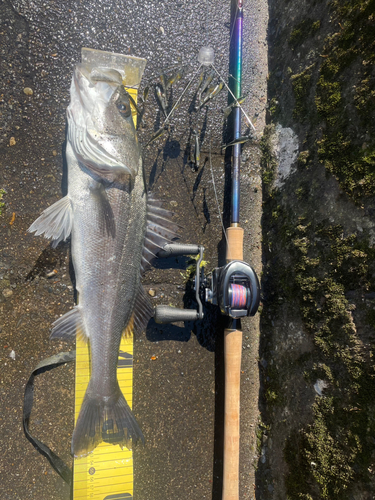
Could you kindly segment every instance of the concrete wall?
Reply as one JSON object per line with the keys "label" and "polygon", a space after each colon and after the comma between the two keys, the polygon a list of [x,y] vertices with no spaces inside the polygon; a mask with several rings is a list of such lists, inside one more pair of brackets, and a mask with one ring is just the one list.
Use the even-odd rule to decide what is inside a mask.
{"label": "concrete wall", "polygon": [[365,0],[349,1],[321,1],[269,0],[269,32],[268,123],[262,140],[263,160],[263,309],[261,317],[261,422],[258,433],[260,459],[257,474],[258,499],[369,499],[374,497],[374,383],[373,353],[375,337],[375,238],[374,181],[375,177],[374,78],[374,2]]}

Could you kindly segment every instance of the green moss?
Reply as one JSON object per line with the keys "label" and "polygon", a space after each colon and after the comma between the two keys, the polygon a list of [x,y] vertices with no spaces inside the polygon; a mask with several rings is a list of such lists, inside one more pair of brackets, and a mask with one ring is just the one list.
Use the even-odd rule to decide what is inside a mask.
{"label": "green moss", "polygon": [[330,367],[324,363],[320,362],[314,364],[312,369],[309,371],[305,371],[304,376],[305,380],[311,384],[315,383],[317,379],[328,381],[332,385],[334,385],[334,379],[332,371]]}
{"label": "green moss", "polygon": [[314,405],[314,424],[308,427],[306,434],[307,447],[306,454],[306,459],[312,463],[312,475],[320,487],[321,495],[321,499],[326,499],[341,498],[354,476],[354,471],[352,467],[357,454],[361,452],[361,448],[358,437],[352,430],[345,430],[341,429],[336,435],[330,431],[329,426],[330,417],[335,414],[335,406],[332,398],[320,398]]}
{"label": "green moss", "polygon": [[272,212],[272,218],[276,221],[282,213],[282,209],[280,205],[278,205]]}
{"label": "green moss", "polygon": [[269,112],[273,119],[277,119],[280,113],[280,104],[277,98],[275,97],[273,97],[270,102],[269,108]]}
{"label": "green moss", "polygon": [[315,102],[317,110],[321,117],[325,119],[329,125],[335,125],[341,113],[341,86],[340,82],[334,81],[327,81],[324,76],[321,76],[318,81]]}
{"label": "green moss", "polygon": [[[267,297],[267,312],[272,308],[272,318],[277,317],[278,298],[283,297],[283,303],[297,306],[306,330],[314,342],[314,364],[307,370],[312,354],[301,366],[306,380],[312,385],[319,378],[328,382],[329,386],[324,397],[317,397],[311,411],[311,424],[293,430],[286,441],[284,453],[290,472],[285,479],[288,499],[316,498],[342,500],[349,498],[352,485],[367,482],[369,475],[368,470],[375,447],[371,438],[375,429],[374,411],[375,405],[370,394],[375,393],[375,377],[364,358],[346,294],[349,289],[372,289],[375,284],[374,273],[375,250],[363,239],[359,239],[356,233],[345,234],[342,226],[324,221],[316,225],[310,215],[298,216],[295,212],[295,206],[290,211],[280,202],[281,194],[269,196],[272,192],[270,186],[265,186],[264,224],[268,229],[265,239],[265,248],[271,248],[273,257],[280,248],[288,255],[289,266],[284,261],[272,260],[265,270],[264,292]],[[266,370],[265,397],[268,407],[285,403],[282,389],[278,384],[279,375],[270,364]],[[375,312],[369,311],[367,317],[369,323],[375,320]]]}
{"label": "green moss", "polygon": [[268,405],[272,405],[276,404],[279,405],[284,403],[285,399],[279,379],[279,373],[274,364],[270,363],[267,367],[266,371],[265,384],[265,397]]}
{"label": "green moss", "polygon": [[342,132],[334,132],[336,133],[325,134],[321,140],[317,142],[318,148],[318,158],[324,165],[327,170],[337,177],[342,187],[354,200],[358,200],[364,196],[373,196],[375,191],[375,144],[366,148],[354,143],[347,134],[345,137]]}
{"label": "green moss", "polygon": [[[319,158],[325,166],[339,181],[343,189],[356,201],[365,196],[374,195],[375,179],[375,144],[374,137],[375,127],[372,118],[375,107],[375,82],[371,72],[375,62],[375,42],[373,27],[374,9],[373,0],[359,0],[355,2],[342,2],[335,0],[331,3],[333,21],[341,28],[325,39],[324,60],[320,68],[315,100],[318,113],[327,125],[323,138],[317,143]],[[369,135],[366,143],[358,141],[358,132],[350,124],[346,111],[348,107],[358,110],[358,119]]]}
{"label": "green moss", "polygon": [[366,364],[358,347],[358,339],[345,293],[348,289],[360,287],[366,289],[371,278],[370,264],[374,257],[374,251],[352,234],[344,237],[342,226],[325,223],[316,226],[299,224],[292,231],[289,248],[295,263],[291,277],[294,283],[291,296],[299,298],[300,312],[306,327],[313,337],[320,363],[316,363],[310,372],[305,372],[305,378],[312,383],[318,378],[326,380],[335,388],[334,395],[316,399],[312,409],[313,423],[301,430],[298,436],[299,456],[291,459],[290,449],[295,446],[295,436],[289,437],[286,449],[286,456],[290,469],[287,483],[289,498],[299,498],[308,493],[312,481],[319,486],[320,499],[346,499],[346,492],[350,484],[367,477],[367,470],[374,447],[367,438],[373,430],[373,423],[369,426],[374,405],[367,395],[375,389],[375,378],[369,374]]}
{"label": "green moss", "polygon": [[4,189],[0,189],[0,217],[2,214],[3,209],[5,205],[5,203],[3,201],[3,197],[6,192]]}
{"label": "green moss", "polygon": [[[372,81],[373,79],[367,75],[360,83],[356,88],[354,97],[354,101],[356,108],[359,112],[362,119],[366,121],[369,114],[374,116],[375,110],[375,91],[374,86]],[[366,61],[362,61],[367,65],[372,63]]]}
{"label": "green moss", "polygon": [[320,20],[315,21],[312,19],[305,19],[296,26],[292,32],[288,41],[289,45],[294,49],[299,45],[304,42],[307,38],[313,36],[320,28]]}
{"label": "green moss", "polygon": [[295,99],[295,105],[293,113],[294,118],[299,119],[303,122],[308,116],[309,102],[308,98],[310,93],[311,87],[311,82],[312,72],[313,66],[310,66],[302,72],[291,76],[291,80]]}
{"label": "green moss", "polygon": [[[375,252],[363,235],[346,231],[339,225],[331,224],[328,219],[319,224],[315,222],[315,214],[321,214],[321,196],[315,197],[314,193],[321,180],[317,162],[321,162],[327,172],[338,180],[341,188],[340,197],[345,193],[357,203],[362,203],[364,197],[373,197],[375,192],[375,86],[373,71],[375,65],[375,0],[332,0],[329,4],[332,30],[321,44],[317,43],[317,58],[308,60],[314,63],[296,76],[289,74],[295,100],[293,118],[300,123],[299,133],[306,138],[297,162],[301,174],[309,179],[310,185],[299,180],[294,189],[295,197],[288,191],[287,196],[272,189],[274,166],[269,146],[263,163],[264,189],[264,249],[266,260],[264,280],[265,308],[263,318],[285,316],[285,306],[302,318],[304,329],[315,346],[299,365],[305,379],[311,386],[318,378],[330,383],[322,398],[317,395],[311,410],[309,423],[294,427],[286,441],[284,452],[289,471],[285,480],[287,499],[314,499],[346,500],[363,491],[364,496],[371,490],[366,485],[373,467],[375,424],[375,376],[372,355],[375,346],[366,340],[369,328],[375,328],[375,310],[357,304],[357,312],[347,298],[348,292],[354,290],[360,295],[375,289]],[[294,25],[289,41],[291,50],[298,48],[303,58],[309,47],[299,47],[310,35],[308,22]],[[269,85],[271,99],[277,94],[278,108],[278,121],[291,120],[289,96],[284,98],[276,80]],[[272,376],[264,388],[267,405],[273,407],[284,396]],[[276,69],[283,71],[294,60],[290,55],[276,63]],[[366,319],[366,328],[356,330],[357,317]],[[269,136],[265,144],[271,145]],[[318,172],[312,177],[314,167]]]}
{"label": "green moss", "polygon": [[310,152],[308,151],[302,151],[299,155],[297,161],[298,166],[301,167],[308,167],[310,159]]}
{"label": "green moss", "polygon": [[275,403],[278,397],[276,393],[273,391],[269,389],[267,389],[265,393],[265,395],[267,402],[268,403],[270,404]]}
{"label": "green moss", "polygon": [[[290,76],[295,102],[293,113],[293,119],[310,128],[310,161],[318,159],[339,182],[341,187],[355,202],[360,203],[362,198],[373,196],[375,191],[375,121],[373,117],[375,113],[375,81],[372,70],[375,66],[375,38],[374,33],[375,13],[374,0],[351,0],[347,2],[332,0],[329,4],[332,30],[324,39],[322,46],[317,45],[317,55],[310,66],[300,73],[292,75],[289,66],[285,72]],[[280,91],[280,83],[272,72],[269,85],[272,107],[271,118],[282,122],[289,114],[290,104]],[[293,27],[289,40],[289,46],[293,50],[321,28],[319,21],[308,18]],[[276,67],[281,71],[282,64],[278,63]]]}
{"label": "green moss", "polygon": [[264,435],[269,431],[270,427],[262,422],[261,418],[259,418],[258,425],[256,429],[257,445],[257,451],[259,455],[261,454],[263,438]]}

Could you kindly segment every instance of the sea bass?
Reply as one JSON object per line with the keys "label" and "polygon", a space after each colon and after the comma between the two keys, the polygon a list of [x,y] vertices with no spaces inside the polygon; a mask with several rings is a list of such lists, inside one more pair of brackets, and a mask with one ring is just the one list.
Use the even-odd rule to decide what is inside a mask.
{"label": "sea bass", "polygon": [[129,330],[141,332],[154,312],[140,282],[141,275],[159,249],[176,236],[177,227],[169,220],[171,213],[163,209],[161,203],[147,193],[136,131],[133,122],[129,97],[123,85],[120,73],[115,70],[78,64],[75,69],[70,90],[71,99],[67,112],[68,129],[66,155],[68,167],[68,195],[45,210],[28,230],[52,239],[54,246],[71,235],[71,249],[79,300],[77,305],[53,324],[51,337],[67,339],[79,333],[89,340],[91,356],[91,376],[72,438],[72,453],[76,456],[86,455],[102,442],[103,423],[110,442],[131,448],[131,441],[144,440],[142,433],[118,385],[116,370],[121,336]]}

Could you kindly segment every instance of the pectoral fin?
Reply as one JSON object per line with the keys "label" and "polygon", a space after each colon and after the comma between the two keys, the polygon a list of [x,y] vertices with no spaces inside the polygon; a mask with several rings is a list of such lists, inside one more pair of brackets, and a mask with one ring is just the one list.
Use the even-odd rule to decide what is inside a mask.
{"label": "pectoral fin", "polygon": [[68,238],[72,230],[73,218],[73,213],[71,203],[69,196],[66,196],[46,209],[41,215],[30,227],[27,231],[34,232],[36,236],[43,234],[48,239],[53,239],[52,245],[55,249],[59,242]]}
{"label": "pectoral fin", "polygon": [[109,201],[105,188],[102,184],[98,183],[95,188],[91,190],[92,195],[94,196],[97,202],[98,210],[98,214],[101,226],[105,231],[108,236],[112,236],[114,239],[116,235],[116,227],[115,220],[112,208]]}

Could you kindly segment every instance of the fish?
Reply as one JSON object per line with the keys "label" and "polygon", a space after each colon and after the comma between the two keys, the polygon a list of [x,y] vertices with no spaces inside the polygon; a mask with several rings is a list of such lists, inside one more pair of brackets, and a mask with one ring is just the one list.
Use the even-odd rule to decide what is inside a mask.
{"label": "fish", "polygon": [[137,113],[138,116],[141,116],[142,114],[142,113],[137,105],[136,101],[134,99],[129,92],[128,97],[129,95],[129,99],[131,103],[131,104],[134,108]]}
{"label": "fish", "polygon": [[252,137],[250,136],[242,136],[226,144],[222,144],[221,148],[222,150],[227,148],[228,147],[233,146],[237,144],[243,144],[249,141]]}
{"label": "fish", "polygon": [[164,73],[160,73],[159,76],[161,84],[161,88],[162,92],[165,92],[166,90],[166,84],[165,77]]}
{"label": "fish", "polygon": [[167,109],[166,97],[160,86],[156,85],[155,88],[157,99],[163,112],[165,116],[166,118],[168,114]]}
{"label": "fish", "polygon": [[146,86],[144,90],[143,97],[143,102],[144,104],[147,99],[149,91],[149,86]]}
{"label": "fish", "polygon": [[165,90],[169,89],[172,85],[182,78],[183,74],[183,72],[182,67],[175,72],[172,72],[167,78],[165,82]]}
{"label": "fish", "polygon": [[168,130],[169,130],[168,126],[162,126],[162,127],[155,132],[155,133],[146,144],[145,147],[146,147],[151,143],[162,135]]}
{"label": "fish", "polygon": [[45,211],[30,227],[28,231],[51,238],[54,246],[71,236],[71,251],[79,303],[52,324],[51,339],[74,339],[76,334],[89,341],[91,366],[90,379],[72,437],[71,452],[76,457],[88,455],[102,440],[128,448],[139,441],[144,442],[144,436],[118,384],[116,370],[121,338],[132,330],[135,335],[143,330],[155,311],[141,284],[141,276],[162,247],[176,237],[177,226],[171,222],[171,213],[162,207],[162,203],[146,190],[141,151],[133,121],[129,96],[122,84],[121,74],[114,69],[93,68],[86,64],[77,64],[74,70],[70,91],[71,100],[67,110],[67,139],[66,154],[68,169],[68,194]]}
{"label": "fish", "polygon": [[193,132],[194,136],[195,146],[195,165],[196,169],[199,169],[200,163],[200,150],[199,135],[197,131],[195,129]]}
{"label": "fish", "polygon": [[222,110],[224,115],[224,119],[226,119],[229,115],[234,107],[235,107],[242,104],[246,98],[246,96],[243,96],[234,101],[224,109]]}
{"label": "fish", "polygon": [[193,171],[197,171],[199,169],[200,165],[200,149],[199,134],[196,130],[192,129],[190,133],[189,148],[189,162],[191,165]]}
{"label": "fish", "polygon": [[203,99],[199,101],[199,106],[195,108],[197,109],[197,110],[205,105],[208,101],[212,99],[220,93],[224,86],[224,82],[220,82],[214,86],[210,87],[207,92]]}
{"label": "fish", "polygon": [[198,99],[197,97],[198,102],[200,102],[202,97],[203,92],[205,91],[212,81],[216,74],[214,70],[212,70],[207,74],[205,79],[200,80],[200,81],[197,93]]}

